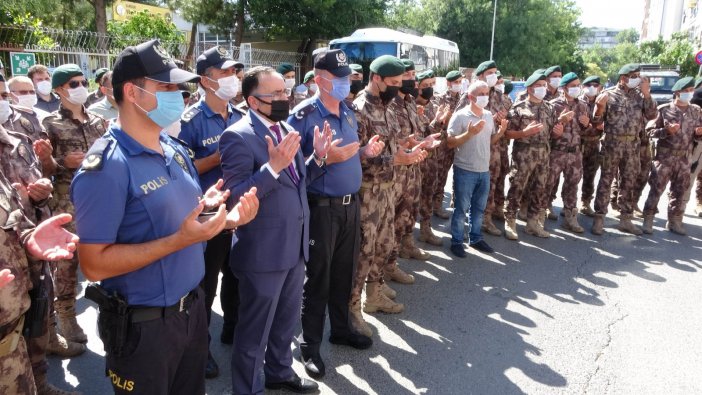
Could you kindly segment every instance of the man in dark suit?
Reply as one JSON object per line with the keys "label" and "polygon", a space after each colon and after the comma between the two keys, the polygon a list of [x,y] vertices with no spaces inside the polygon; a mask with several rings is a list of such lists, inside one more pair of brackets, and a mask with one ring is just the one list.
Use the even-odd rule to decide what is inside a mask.
{"label": "man in dark suit", "polygon": [[242,83],[243,94],[249,108],[248,114],[222,134],[219,147],[225,187],[231,190],[231,203],[236,202],[241,195],[256,185],[260,202],[259,214],[255,220],[237,230],[238,243],[231,248],[230,268],[239,281],[240,301],[239,322],[235,330],[232,363],[233,393],[238,394],[256,394],[264,392],[259,373],[265,362],[265,387],[271,389],[285,389],[301,393],[315,392],[318,387],[314,381],[301,378],[292,370],[291,344],[300,314],[303,284],[305,273],[304,263],[308,258],[309,211],[307,199],[306,182],[323,174],[326,153],[332,145],[330,130],[314,133],[314,152],[307,161],[300,152],[300,134],[282,121],[288,117],[288,103],[283,77],[270,67],[255,67],[247,72]]}

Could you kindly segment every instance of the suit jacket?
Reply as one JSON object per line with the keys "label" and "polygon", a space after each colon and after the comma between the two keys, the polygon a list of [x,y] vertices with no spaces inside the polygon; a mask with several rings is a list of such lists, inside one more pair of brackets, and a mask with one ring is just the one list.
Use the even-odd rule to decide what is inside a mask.
{"label": "suit jacket", "polygon": [[[238,240],[232,247],[230,258],[230,265],[233,271],[243,271],[264,272],[290,269],[298,264],[301,256],[307,261],[309,254],[309,210],[306,193],[306,185],[309,181],[323,174],[324,170],[319,168],[313,160],[307,168],[301,150],[296,154],[295,163],[300,179],[299,184],[295,185],[287,168],[280,172],[278,179],[274,178],[268,169],[260,169],[269,159],[266,135],[271,136],[270,131],[258,118],[248,113],[242,119],[225,130],[219,142],[219,148],[223,173],[224,189],[230,189],[231,195],[227,207],[232,208],[240,197],[253,186],[257,187],[257,194],[260,204],[258,214],[250,223],[238,228],[236,232]],[[294,130],[288,124],[283,124],[288,131]]]}

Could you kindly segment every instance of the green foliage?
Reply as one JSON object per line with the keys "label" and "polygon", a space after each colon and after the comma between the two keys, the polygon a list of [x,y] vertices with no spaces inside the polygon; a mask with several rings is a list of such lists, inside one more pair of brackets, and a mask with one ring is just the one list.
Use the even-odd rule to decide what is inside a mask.
{"label": "green foliage", "polygon": [[627,43],[636,44],[639,40],[639,34],[636,29],[630,28],[632,29],[627,29],[622,31],[617,34],[616,39],[618,43]]}
{"label": "green foliage", "polygon": [[185,36],[177,28],[173,23],[169,22],[158,16],[154,16],[145,10],[134,15],[127,21],[122,22],[113,20],[108,22],[108,33],[114,36],[112,43],[114,49],[121,50],[132,43],[131,38],[157,38],[161,41],[165,48],[172,56],[176,57],[180,55],[180,49],[178,44],[185,43]]}
{"label": "green foliage", "polygon": [[210,27],[209,31],[212,33],[225,35],[230,33],[235,27],[235,18],[238,1],[206,0],[167,0],[166,3],[170,9],[179,10],[184,19],[194,23],[200,23],[208,25]]}
{"label": "green foliage", "polygon": [[95,13],[92,5],[87,0],[64,0],[60,1],[50,0],[3,0],[0,4],[0,24],[12,23],[13,18],[19,16],[24,17],[29,14],[31,17],[41,19],[43,27],[48,27],[69,30],[94,30]]}

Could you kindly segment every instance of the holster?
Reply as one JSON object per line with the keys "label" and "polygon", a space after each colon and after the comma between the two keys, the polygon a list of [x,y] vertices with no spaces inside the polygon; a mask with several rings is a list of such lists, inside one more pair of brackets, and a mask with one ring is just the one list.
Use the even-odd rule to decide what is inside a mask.
{"label": "holster", "polygon": [[130,323],[128,306],[126,300],[117,294],[116,292],[111,295],[99,284],[93,283],[86,288],[85,294],[86,298],[96,303],[99,307],[98,320],[98,334],[104,345],[105,352],[118,357],[122,356],[123,349],[126,342]]}

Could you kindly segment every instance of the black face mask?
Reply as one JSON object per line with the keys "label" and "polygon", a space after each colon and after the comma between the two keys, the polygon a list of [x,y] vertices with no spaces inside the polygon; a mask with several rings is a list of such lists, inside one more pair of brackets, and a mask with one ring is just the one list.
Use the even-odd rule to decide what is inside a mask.
{"label": "black face mask", "polygon": [[353,80],[352,79],[351,84],[350,92],[354,95],[358,94],[363,88],[363,81],[361,80]]}
{"label": "black face mask", "polygon": [[288,100],[272,100],[271,102],[267,102],[258,98],[257,98],[260,102],[271,105],[271,110],[269,114],[267,114],[259,110],[260,112],[274,122],[282,121],[287,119],[289,115],[289,104]]}
{"label": "black face mask", "polygon": [[379,95],[384,104],[388,103],[397,96],[399,91],[400,87],[394,86],[386,86],[386,90],[385,91],[381,91]]}
{"label": "black face mask", "polygon": [[400,90],[403,94],[412,94],[415,89],[415,81],[413,80],[403,80],[402,83]]}
{"label": "black face mask", "polygon": [[418,97],[419,93],[419,89],[417,88],[413,88],[412,92],[410,92],[410,95],[415,98]]}
{"label": "black face mask", "polygon": [[421,97],[426,100],[430,100],[433,97],[434,93],[433,87],[426,87],[421,90]]}

